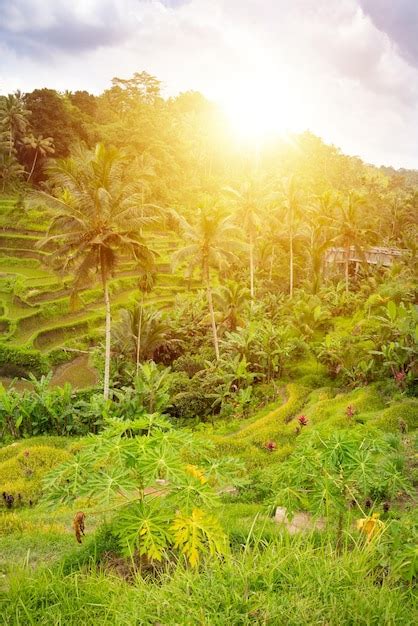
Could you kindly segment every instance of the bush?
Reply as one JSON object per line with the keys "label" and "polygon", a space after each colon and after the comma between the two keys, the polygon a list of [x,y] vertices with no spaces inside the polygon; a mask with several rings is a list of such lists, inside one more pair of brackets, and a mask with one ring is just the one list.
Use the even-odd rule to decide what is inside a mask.
{"label": "bush", "polygon": [[5,375],[19,376],[23,377],[31,374],[39,376],[47,373],[49,366],[48,359],[37,350],[33,350],[25,348],[13,347],[6,346],[0,343],[0,371]]}
{"label": "bush", "polygon": [[178,375],[171,389],[171,406],[169,412],[172,416],[181,419],[190,419],[197,418],[202,419],[209,415],[213,412],[213,406],[214,398],[205,391],[202,387],[202,381],[197,378],[190,378],[185,374]]}
{"label": "bush", "polygon": [[205,369],[206,364],[206,360],[211,360],[212,355],[209,351],[206,357],[203,350],[202,353],[196,354],[185,354],[173,361],[172,366],[173,371],[186,373],[189,378],[191,378],[197,373]]}

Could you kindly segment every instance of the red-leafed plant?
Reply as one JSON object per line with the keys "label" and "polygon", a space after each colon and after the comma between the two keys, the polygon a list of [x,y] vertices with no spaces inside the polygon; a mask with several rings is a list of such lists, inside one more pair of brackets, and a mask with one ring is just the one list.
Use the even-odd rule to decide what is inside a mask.
{"label": "red-leafed plant", "polygon": [[264,446],[266,449],[267,450],[271,452],[275,451],[277,449],[277,445],[276,442],[270,440],[265,443]]}

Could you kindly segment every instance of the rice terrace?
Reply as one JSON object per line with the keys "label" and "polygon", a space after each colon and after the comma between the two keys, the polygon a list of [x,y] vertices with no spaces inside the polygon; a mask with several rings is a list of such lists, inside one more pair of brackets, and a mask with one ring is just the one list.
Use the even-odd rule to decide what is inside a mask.
{"label": "rice terrace", "polygon": [[1,4],[0,107],[0,623],[7,625],[281,626],[412,625],[417,623],[418,533],[418,310],[417,305],[418,137],[418,4],[413,0],[385,4],[372,0],[260,0],[117,0],[82,2],[18,0]]}

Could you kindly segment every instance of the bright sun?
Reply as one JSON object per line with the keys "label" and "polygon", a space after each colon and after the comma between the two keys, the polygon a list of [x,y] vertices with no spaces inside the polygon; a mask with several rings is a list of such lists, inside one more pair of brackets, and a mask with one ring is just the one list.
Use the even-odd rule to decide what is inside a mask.
{"label": "bright sun", "polygon": [[295,114],[291,109],[288,102],[277,94],[259,92],[258,90],[243,93],[239,90],[223,98],[221,104],[229,119],[237,138],[243,141],[261,142],[276,134],[282,135],[294,128],[296,123]]}

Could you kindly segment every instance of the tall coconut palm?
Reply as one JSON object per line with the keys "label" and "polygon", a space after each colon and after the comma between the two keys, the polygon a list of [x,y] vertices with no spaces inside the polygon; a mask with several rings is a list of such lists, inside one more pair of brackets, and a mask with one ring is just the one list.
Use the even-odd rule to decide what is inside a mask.
{"label": "tall coconut palm", "polygon": [[145,216],[147,209],[153,208],[153,205],[149,205],[145,202],[147,193],[149,192],[151,182],[156,176],[156,168],[157,160],[152,156],[146,152],[135,156],[133,163],[133,171],[136,178],[141,187],[141,216]]}
{"label": "tall coconut palm", "polygon": [[24,169],[13,156],[9,158],[8,154],[0,152],[0,179],[1,191],[4,192],[8,187],[13,185],[24,173]]}
{"label": "tall coconut palm", "polygon": [[353,191],[348,193],[344,202],[340,204],[339,211],[334,221],[334,227],[335,235],[334,240],[337,244],[344,248],[344,265],[345,287],[347,293],[349,290],[349,271],[350,251],[352,247],[360,257],[364,259],[364,248],[374,235],[373,231],[362,226],[361,223],[360,211],[365,207],[366,201],[364,197]]}
{"label": "tall coconut palm", "polygon": [[52,137],[47,137],[45,138],[41,135],[35,137],[33,134],[30,134],[23,139],[24,146],[33,153],[33,159],[31,169],[28,175],[27,179],[28,183],[33,174],[37,161],[39,157],[43,158],[48,154],[53,154],[55,150]]}
{"label": "tall coconut palm", "polygon": [[28,118],[30,114],[30,111],[26,109],[22,95],[18,90],[15,94],[10,94],[2,98],[0,102],[0,125],[7,130],[9,137],[9,158],[11,158],[15,146],[15,142],[18,134],[24,134],[28,125]]}
{"label": "tall coconut palm", "polygon": [[237,222],[243,229],[247,237],[249,257],[250,296],[252,302],[255,296],[255,258],[254,260],[256,238],[260,224],[260,213],[265,200],[266,195],[259,178],[252,178],[244,183],[239,190],[226,186],[225,191],[233,196],[236,202],[236,216]]}
{"label": "tall coconut palm", "polygon": [[226,266],[231,262],[237,260],[235,252],[243,247],[242,242],[238,239],[240,231],[234,223],[231,216],[226,217],[219,209],[213,208],[199,209],[196,225],[191,225],[184,220],[179,221],[186,241],[191,241],[185,247],[177,251],[173,256],[173,262],[175,266],[189,258],[188,275],[192,276],[195,270],[199,268],[206,287],[207,297],[212,329],[214,348],[217,361],[220,356],[217,329],[214,310],[210,270],[213,268],[218,270]]}
{"label": "tall coconut palm", "polygon": [[[145,296],[152,291],[155,285],[157,275],[155,271],[143,271],[139,277],[138,286],[141,292],[141,296],[137,306],[138,311],[137,320],[136,352],[136,373],[138,374],[140,364],[142,331],[144,306]],[[141,216],[142,214],[143,207],[141,207]]]}
{"label": "tall coconut palm", "polygon": [[55,211],[47,236],[38,243],[40,247],[51,243],[55,249],[50,258],[56,268],[65,271],[72,271],[74,277],[73,292],[75,298],[80,289],[86,285],[92,274],[97,274],[102,284],[106,314],[105,337],[104,397],[108,399],[110,378],[111,310],[108,283],[116,268],[121,257],[133,259],[140,267],[150,267],[154,261],[154,254],[139,234],[145,218],[140,217],[141,190],[136,183],[130,180],[124,155],[114,148],[107,149],[100,143],[93,152],[80,148],[73,157],[58,161],[49,168],[50,180],[56,189],[62,190],[57,197],[42,193],[36,193]]}
{"label": "tall coconut palm", "polygon": [[332,225],[336,209],[338,205],[336,196],[330,191],[326,191],[314,199],[313,205],[309,207],[307,214],[308,223],[307,226],[307,251],[310,269],[310,277],[312,289],[312,293],[317,293],[320,285],[325,252],[334,243],[335,239],[332,232]]}
{"label": "tall coconut palm", "polygon": [[284,210],[284,224],[287,231],[289,251],[289,294],[292,298],[294,289],[294,242],[301,224],[301,220],[303,201],[302,189],[293,176],[282,181],[282,207]]}

